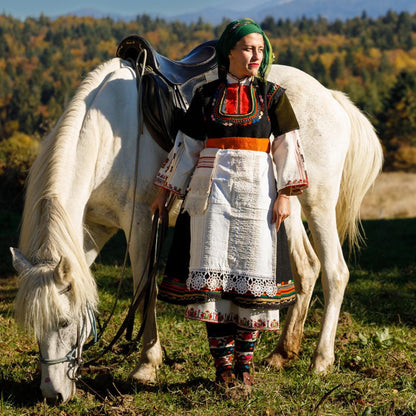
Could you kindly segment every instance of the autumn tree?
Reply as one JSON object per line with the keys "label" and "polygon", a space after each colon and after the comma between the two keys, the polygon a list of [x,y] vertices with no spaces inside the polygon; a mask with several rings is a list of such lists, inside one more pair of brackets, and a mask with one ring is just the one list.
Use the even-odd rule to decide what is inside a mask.
{"label": "autumn tree", "polygon": [[416,88],[416,72],[402,71],[399,75],[396,81],[384,102],[383,112],[380,116],[380,126],[383,131],[382,141],[386,149],[386,167],[390,169],[402,169],[416,171],[416,154],[412,149],[416,149],[416,98],[415,94]]}

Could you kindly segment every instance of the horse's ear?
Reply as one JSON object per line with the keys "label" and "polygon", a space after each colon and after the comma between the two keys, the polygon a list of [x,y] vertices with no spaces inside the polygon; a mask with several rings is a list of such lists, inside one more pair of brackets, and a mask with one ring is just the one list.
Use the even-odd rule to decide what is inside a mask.
{"label": "horse's ear", "polygon": [[65,283],[70,272],[70,266],[69,262],[65,257],[61,257],[61,258],[54,271],[54,277],[55,281],[57,284],[61,283]]}
{"label": "horse's ear", "polygon": [[28,271],[29,269],[33,267],[33,265],[28,261],[20,250],[16,248],[10,247],[11,255],[12,253],[13,266],[18,273],[21,274]]}

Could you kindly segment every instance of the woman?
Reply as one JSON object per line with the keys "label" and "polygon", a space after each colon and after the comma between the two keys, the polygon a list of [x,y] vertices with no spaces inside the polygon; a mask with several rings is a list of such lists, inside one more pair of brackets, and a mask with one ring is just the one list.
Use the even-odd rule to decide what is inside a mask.
{"label": "woman", "polygon": [[[206,322],[209,345],[216,369],[216,381],[232,386],[238,379],[250,387],[253,383],[250,366],[259,330],[277,330],[279,326],[279,309],[293,302],[295,297],[293,282],[276,283],[276,234],[285,218],[290,214],[290,195],[300,194],[308,185],[308,181],[299,139],[297,120],[283,88],[265,80],[274,56],[269,41],[257,23],[249,18],[230,22],[216,45],[219,79],[197,89],[186,115],[173,150],[160,170],[155,183],[162,188],[151,207],[164,215],[167,195],[171,192],[185,197],[183,208],[190,216],[190,230],[191,234],[189,270],[184,297],[190,302],[184,311],[187,318]],[[270,147],[270,135],[275,138]]]}

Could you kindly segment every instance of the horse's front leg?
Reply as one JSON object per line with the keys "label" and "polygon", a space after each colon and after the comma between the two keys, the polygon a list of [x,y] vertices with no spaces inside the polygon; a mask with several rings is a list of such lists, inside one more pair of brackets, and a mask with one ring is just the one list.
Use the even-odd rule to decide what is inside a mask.
{"label": "horse's front leg", "polygon": [[333,364],[335,359],[334,348],[336,332],[341,307],[343,300],[344,294],[349,278],[349,271],[344,259],[336,227],[336,220],[335,207],[321,205],[320,207],[313,210],[307,214],[308,223],[311,230],[315,248],[322,265],[322,274],[321,278],[325,304],[324,312],[320,334],[317,346],[315,350],[312,365],[312,369],[319,373],[325,374]]}
{"label": "horse's front leg", "polygon": [[289,218],[285,220],[285,226],[287,234],[291,261],[291,267],[297,293],[297,299],[296,304],[289,308],[278,344],[274,351],[265,359],[265,364],[281,369],[287,362],[297,357],[300,350],[304,326],[310,301],[319,272],[319,262],[306,234],[301,218],[301,209],[298,199],[291,198],[291,214]]}
{"label": "horse's front leg", "polygon": [[[158,334],[156,318],[156,289],[154,286],[151,291],[152,295],[148,300],[146,311],[143,310],[144,304],[144,300],[140,303],[141,318],[145,317],[144,330],[142,338],[142,349],[139,363],[135,369],[130,373],[129,377],[137,381],[145,383],[155,381],[158,369],[162,363],[163,356]],[[132,265],[134,286],[136,293],[140,293],[146,285],[148,276],[146,266],[148,249],[151,237],[151,215],[148,206],[141,205],[136,210],[136,220],[132,233],[129,253]]]}

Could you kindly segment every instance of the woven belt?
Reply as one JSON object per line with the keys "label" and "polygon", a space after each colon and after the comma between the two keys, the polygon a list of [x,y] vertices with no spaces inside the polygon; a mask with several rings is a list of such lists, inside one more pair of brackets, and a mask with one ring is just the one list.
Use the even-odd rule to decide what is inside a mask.
{"label": "woven belt", "polygon": [[249,150],[255,151],[270,152],[270,143],[269,138],[262,138],[240,137],[225,137],[223,138],[208,138],[206,142],[206,148],[234,149]]}

